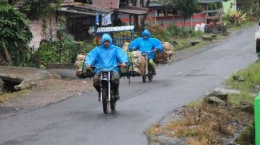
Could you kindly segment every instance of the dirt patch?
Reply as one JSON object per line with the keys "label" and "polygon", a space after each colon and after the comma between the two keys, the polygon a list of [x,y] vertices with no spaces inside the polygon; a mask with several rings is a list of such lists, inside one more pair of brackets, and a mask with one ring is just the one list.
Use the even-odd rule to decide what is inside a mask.
{"label": "dirt patch", "polygon": [[0,102],[0,118],[3,118],[8,117],[17,113],[22,110],[29,111],[37,108],[46,106],[50,104],[56,103],[69,98],[70,97],[74,95],[79,95],[83,92],[85,92],[93,89],[91,80],[71,79],[51,78],[49,79],[41,80],[37,81],[37,86],[33,87],[32,89],[19,92],[11,93],[13,94],[8,94],[0,95],[0,100],[2,99],[2,103]]}

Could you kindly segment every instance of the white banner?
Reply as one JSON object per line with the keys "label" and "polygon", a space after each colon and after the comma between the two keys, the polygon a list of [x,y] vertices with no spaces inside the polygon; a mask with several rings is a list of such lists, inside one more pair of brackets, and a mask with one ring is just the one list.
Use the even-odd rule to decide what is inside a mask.
{"label": "white banner", "polygon": [[103,14],[102,17],[102,25],[105,26],[111,24],[112,24],[111,18],[111,14],[113,13],[110,13],[106,15]]}

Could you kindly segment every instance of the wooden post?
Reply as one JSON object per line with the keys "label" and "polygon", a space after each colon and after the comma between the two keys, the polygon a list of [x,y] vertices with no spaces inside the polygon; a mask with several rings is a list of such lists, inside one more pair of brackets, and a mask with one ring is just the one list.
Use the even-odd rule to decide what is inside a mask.
{"label": "wooden post", "polygon": [[129,24],[132,25],[132,16],[133,15],[129,14]]}

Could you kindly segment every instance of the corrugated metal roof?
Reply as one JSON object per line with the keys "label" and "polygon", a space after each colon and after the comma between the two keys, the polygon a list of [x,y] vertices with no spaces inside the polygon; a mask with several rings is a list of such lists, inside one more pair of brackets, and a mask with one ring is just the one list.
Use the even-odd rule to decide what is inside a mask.
{"label": "corrugated metal roof", "polygon": [[120,8],[115,11],[117,11],[122,13],[135,14],[142,15],[148,13],[149,9],[147,8],[138,7],[132,6],[127,6]]}
{"label": "corrugated metal roof", "polygon": [[[14,6],[15,8],[19,8],[19,7],[23,6],[24,0],[19,0]],[[62,0],[61,4],[64,5],[69,4],[67,3],[72,3],[75,1],[73,0]]]}
{"label": "corrugated metal roof", "polygon": [[75,9],[63,7],[63,8],[60,9],[61,12],[71,13],[83,15],[88,15],[94,16],[98,15],[94,12],[80,11],[79,11]]}
{"label": "corrugated metal roof", "polygon": [[75,3],[69,3],[65,5],[62,5],[62,7],[74,7],[83,9],[88,10],[90,10],[103,13],[108,13],[114,10],[112,10],[112,9],[100,7],[101,6],[91,5],[87,4],[78,2],[73,2]]}
{"label": "corrugated metal roof", "polygon": [[201,3],[209,3],[222,2],[222,0],[199,0],[196,2]]}

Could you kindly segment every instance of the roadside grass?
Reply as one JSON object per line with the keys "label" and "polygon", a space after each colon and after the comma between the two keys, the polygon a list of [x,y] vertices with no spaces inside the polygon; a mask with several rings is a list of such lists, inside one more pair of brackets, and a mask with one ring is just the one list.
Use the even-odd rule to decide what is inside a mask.
{"label": "roadside grass", "polygon": [[[217,40],[220,40],[224,38],[225,37],[220,34],[218,34],[216,35],[216,39],[213,39],[213,41],[206,41],[202,40],[201,36],[204,35],[202,34],[208,35],[207,33],[203,33],[200,35],[188,38],[175,38],[172,40],[175,52],[176,51],[178,51],[186,49],[188,50],[189,49],[198,49],[206,45],[208,45]],[[193,40],[201,40],[201,42],[193,46],[191,45],[190,41],[192,41]]]}
{"label": "roadside grass", "polygon": [[255,96],[250,94],[246,92],[242,92],[239,94],[233,94],[228,97],[228,99],[227,103],[231,106],[232,106],[236,107],[241,105],[241,102],[245,102],[250,104],[254,104],[254,102]]}
{"label": "roadside grass", "polygon": [[20,97],[24,94],[28,93],[30,91],[28,90],[21,90],[21,91],[9,93],[5,93],[1,95],[0,96],[0,104],[3,103],[4,103],[9,100]]}
{"label": "roadside grass", "polygon": [[[244,91],[250,93],[255,93],[259,90],[256,90],[256,86],[259,85],[260,85],[260,63],[253,63],[248,67],[239,71],[238,73],[233,75],[232,77],[227,80],[226,84],[232,88],[235,89],[242,91]],[[233,79],[237,77],[243,77],[244,79],[244,81],[237,81]]]}
{"label": "roadside grass", "polygon": [[228,29],[231,31],[235,31],[243,29],[247,27],[253,26],[254,24],[258,24],[256,22],[252,22],[246,21],[246,22],[242,24],[239,26],[234,26],[231,28]]}

